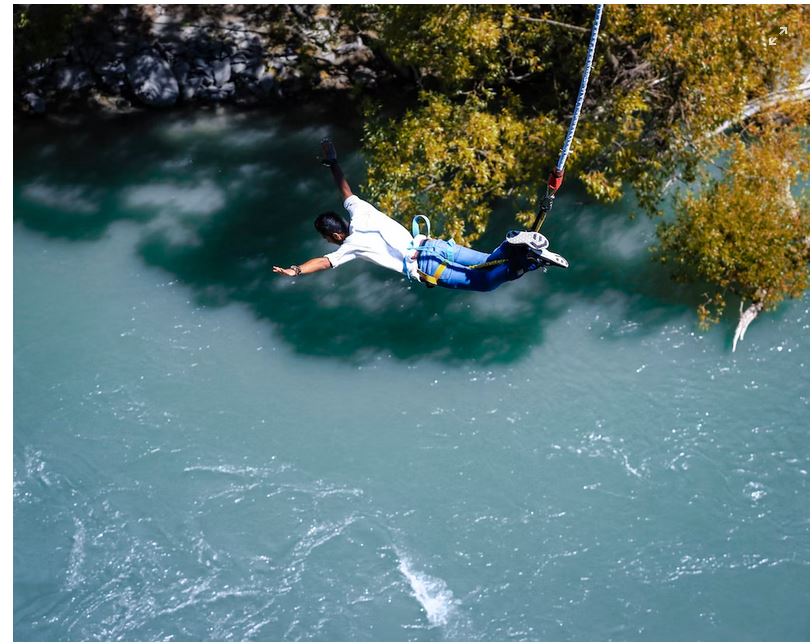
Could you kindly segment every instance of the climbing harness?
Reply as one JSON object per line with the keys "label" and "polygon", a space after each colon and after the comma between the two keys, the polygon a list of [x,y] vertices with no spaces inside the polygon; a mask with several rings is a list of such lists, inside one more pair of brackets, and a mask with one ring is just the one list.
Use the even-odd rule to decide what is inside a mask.
{"label": "climbing harness", "polygon": [[[403,272],[410,281],[412,278],[408,263],[410,258],[418,259],[419,254],[425,247],[424,242],[430,238],[430,220],[424,215],[418,215],[413,218],[411,230],[412,234],[412,240],[407,248],[407,253],[404,257],[403,264]],[[443,260],[439,265],[433,276],[417,269],[420,280],[430,287],[436,286],[440,276],[448,264]],[[426,229],[425,237],[421,235],[420,228],[421,222],[425,223]],[[420,244],[416,244],[416,240],[422,236]]]}
{"label": "climbing harness", "polygon": [[539,231],[552,207],[556,192],[563,182],[565,164],[568,157],[585,96],[598,37],[599,29],[603,8],[603,4],[599,4],[596,9],[580,87],[575,107],[564,143],[557,162],[548,179],[545,196],[542,200],[538,214],[532,228],[535,233]]}
{"label": "climbing harness", "polygon": [[[558,160],[548,179],[545,196],[541,201],[540,208],[531,230],[535,232],[539,231],[552,207],[556,193],[563,183],[564,169],[573,139],[585,97],[598,37],[601,18],[604,5],[599,3],[596,9],[580,86],[574,110]],[[442,274],[448,266],[459,266],[449,258],[438,257],[441,263],[431,276],[418,270],[421,280],[429,286],[436,286]],[[409,248],[418,254],[425,249],[424,243],[415,246],[414,240],[420,235],[420,222],[425,222],[427,231],[425,240],[430,237],[430,221],[425,215],[418,215],[413,219],[412,226],[413,241]],[[469,269],[487,269],[505,263],[509,260],[503,258],[463,267]],[[544,265],[569,266],[565,259],[553,253],[548,253],[555,261],[543,257]],[[409,275],[404,258],[404,274]]]}
{"label": "climbing harness", "polygon": [[413,218],[412,223],[412,235],[414,239],[420,235],[420,225],[421,221],[426,223],[426,237],[430,237],[430,222],[428,218],[424,215],[418,215]]}
{"label": "climbing harness", "polygon": [[[426,250],[425,242],[430,239],[430,220],[424,215],[416,215],[412,221],[412,241],[407,248],[408,252],[404,260],[404,267],[403,272],[410,280],[412,277],[408,267],[408,258],[413,256],[416,260],[420,253]],[[431,274],[426,273],[418,269],[417,272],[421,281],[429,287],[438,286],[439,278],[449,265],[457,265],[452,261],[450,251],[446,254],[442,254],[434,253],[440,262],[436,270]],[[421,235],[420,228],[421,221],[426,227],[426,232],[425,237]],[[448,240],[449,246],[453,247],[454,243],[453,240]],[[421,241],[418,245],[414,242],[421,237]]]}
{"label": "climbing harness", "polygon": [[434,273],[430,275],[418,269],[418,273],[422,282],[423,282],[430,288],[437,286],[439,282],[439,278],[446,269],[449,264],[447,263],[440,263]]}

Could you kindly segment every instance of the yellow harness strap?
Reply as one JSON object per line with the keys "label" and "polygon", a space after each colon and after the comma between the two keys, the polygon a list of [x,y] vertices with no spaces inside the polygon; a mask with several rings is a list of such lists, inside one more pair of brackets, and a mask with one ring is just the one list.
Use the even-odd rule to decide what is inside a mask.
{"label": "yellow harness strap", "polygon": [[419,275],[422,281],[431,287],[437,286],[439,278],[446,268],[447,264],[441,263],[435,271],[433,275],[428,274],[418,270]]}

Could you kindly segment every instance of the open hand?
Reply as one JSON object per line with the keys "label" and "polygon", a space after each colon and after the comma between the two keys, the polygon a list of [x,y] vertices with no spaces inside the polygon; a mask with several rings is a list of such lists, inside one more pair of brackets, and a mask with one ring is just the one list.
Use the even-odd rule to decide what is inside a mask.
{"label": "open hand", "polygon": [[324,137],[321,142],[322,154],[322,165],[331,166],[337,162],[337,156],[335,148],[329,137]]}
{"label": "open hand", "polygon": [[273,272],[283,274],[290,277],[295,277],[297,274],[295,270],[291,268],[282,268],[277,266],[273,266]]}

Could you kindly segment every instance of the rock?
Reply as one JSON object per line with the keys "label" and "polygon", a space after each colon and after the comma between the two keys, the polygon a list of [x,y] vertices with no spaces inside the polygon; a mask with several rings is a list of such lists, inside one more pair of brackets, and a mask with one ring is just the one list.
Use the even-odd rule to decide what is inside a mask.
{"label": "rock", "polygon": [[220,86],[220,91],[224,94],[229,96],[233,96],[236,90],[235,82],[227,82]]}
{"label": "rock", "polygon": [[231,77],[231,60],[227,58],[223,60],[218,60],[213,63],[212,68],[214,80],[217,86],[221,87],[229,81]]}
{"label": "rock", "polygon": [[348,65],[353,67],[370,63],[374,58],[374,53],[358,38],[356,41],[344,44],[336,48],[336,53],[340,57],[336,64],[343,65]]}
{"label": "rock", "polygon": [[185,84],[191,68],[189,64],[185,61],[179,59],[174,62],[172,66],[172,71],[179,84],[179,85],[183,86]]}
{"label": "rock", "polygon": [[[119,6],[101,4],[100,19],[75,33],[73,42],[62,54],[24,68],[16,94],[15,107],[33,114],[66,106],[73,109],[84,104],[111,111],[133,109],[139,106],[169,107],[180,102],[198,101],[261,104],[277,98],[294,98],[312,90],[350,91],[378,86],[388,75],[377,62],[375,55],[351,25],[341,23],[336,10],[329,5],[288,5],[273,14],[279,19],[273,24],[262,21],[265,14],[236,4],[224,14],[167,9],[168,5]],[[149,30],[150,23],[161,22],[158,29]]]}
{"label": "rock", "polygon": [[362,66],[355,69],[352,73],[352,79],[354,83],[363,87],[371,88],[376,86],[378,81],[376,73],[367,67]]}
{"label": "rock", "polygon": [[253,35],[245,39],[246,45],[242,48],[250,57],[261,57],[264,53],[266,49],[258,35]]}
{"label": "rock", "polygon": [[302,31],[302,35],[306,38],[305,39],[320,46],[326,45],[332,38],[332,34],[329,29],[319,24],[316,28]]}
{"label": "rock", "polygon": [[238,52],[230,58],[231,74],[236,76],[245,73],[248,68],[248,55],[244,52]]}
{"label": "rock", "polygon": [[266,74],[266,66],[264,62],[260,60],[250,61],[247,65],[244,75],[254,79],[258,81]]}
{"label": "rock", "polygon": [[27,66],[26,71],[29,74],[40,74],[48,72],[53,67],[54,63],[53,59],[47,58],[44,60]]}
{"label": "rock", "polygon": [[233,99],[236,91],[235,84],[228,82],[219,87],[214,86],[205,88],[198,93],[198,97],[206,101],[217,103]]}
{"label": "rock", "polygon": [[190,101],[196,98],[197,93],[203,89],[203,78],[199,76],[188,76],[185,80],[182,86],[182,95],[184,100]]}
{"label": "rock", "polygon": [[131,45],[126,40],[118,39],[113,41],[109,42],[104,45],[104,58],[112,60],[122,60],[128,57]]}
{"label": "rock", "polygon": [[278,93],[277,90],[277,82],[275,76],[272,74],[265,74],[260,78],[259,78],[255,86],[260,96],[267,98]]}
{"label": "rock", "polygon": [[98,63],[95,68],[96,73],[100,75],[111,75],[125,77],[127,72],[126,66],[122,60],[113,60],[111,61],[106,61]]}
{"label": "rock", "polygon": [[317,51],[312,57],[319,63],[323,65],[332,66],[337,64],[338,59],[335,53],[329,50],[325,50],[321,51]]}
{"label": "rock", "polygon": [[96,91],[91,91],[89,98],[89,104],[96,109],[108,112],[115,113],[130,111],[132,106],[127,100],[122,97],[113,97],[107,96]]}
{"label": "rock", "polygon": [[142,53],[130,59],[127,66],[127,75],[134,94],[143,103],[152,107],[166,107],[174,105],[177,101],[180,93],[179,87],[176,79],[173,75],[168,63],[153,52],[151,53]]}
{"label": "rock", "polygon": [[199,56],[193,60],[192,67],[197,74],[214,82],[214,71],[208,61]]}
{"label": "rock", "polygon": [[89,69],[83,66],[69,66],[57,70],[55,76],[55,85],[58,90],[69,92],[78,92],[94,85],[94,81]]}
{"label": "rock", "polygon": [[343,56],[366,48],[362,40],[359,36],[355,41],[348,42],[341,45],[336,48],[336,54]]}
{"label": "rock", "polygon": [[43,114],[46,110],[46,104],[44,100],[37,94],[32,92],[27,92],[23,97],[26,102],[33,113],[38,114]]}
{"label": "rock", "polygon": [[126,65],[121,61],[106,61],[96,65],[95,70],[101,81],[103,86],[109,90],[119,92],[126,84]]}
{"label": "rock", "polygon": [[343,91],[351,88],[352,84],[347,76],[343,74],[339,74],[334,76],[330,75],[325,72],[320,72],[318,88],[325,90],[334,90]]}
{"label": "rock", "polygon": [[305,8],[308,5],[297,5],[289,5],[290,10],[302,21],[307,21],[309,17],[307,12]]}

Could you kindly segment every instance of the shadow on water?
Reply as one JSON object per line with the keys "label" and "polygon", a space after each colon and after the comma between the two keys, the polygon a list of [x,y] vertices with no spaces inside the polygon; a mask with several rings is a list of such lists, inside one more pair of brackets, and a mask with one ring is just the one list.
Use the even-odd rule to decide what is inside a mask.
{"label": "shadow on water", "polygon": [[[608,305],[619,319],[633,320],[632,333],[645,334],[684,314],[692,301],[688,292],[674,288],[665,271],[651,262],[645,247],[653,240],[650,221],[629,222],[617,209],[578,205],[576,187],[560,198],[545,229],[555,248],[570,258],[571,269],[531,275],[489,294],[450,292],[406,283],[401,276],[364,262],[354,262],[340,269],[293,281],[271,273],[273,264],[285,266],[330,251],[312,229],[312,220],[320,211],[341,209],[329,176],[316,162],[319,138],[329,133],[335,139],[347,174],[355,186],[364,178],[364,162],[356,152],[361,133],[335,124],[335,117],[303,110],[285,113],[212,111],[156,117],[151,114],[73,124],[18,124],[14,137],[14,219],[50,237],[79,241],[99,239],[117,221],[132,221],[143,231],[137,251],[148,264],[163,269],[188,286],[203,306],[244,303],[301,354],[363,361],[381,353],[409,361],[429,357],[453,362],[508,363],[521,359],[530,347],[541,344],[548,324],[584,301]],[[493,248],[511,224],[509,211],[502,210],[479,247]]]}

